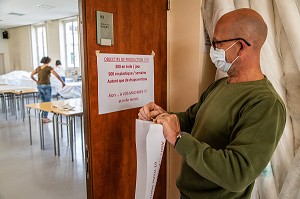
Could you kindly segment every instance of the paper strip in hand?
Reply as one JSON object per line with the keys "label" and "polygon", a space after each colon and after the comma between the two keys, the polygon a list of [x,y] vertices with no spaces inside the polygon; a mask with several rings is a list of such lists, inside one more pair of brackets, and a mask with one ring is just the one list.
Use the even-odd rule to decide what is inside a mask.
{"label": "paper strip in hand", "polygon": [[135,199],[153,199],[156,184],[160,167],[166,141],[163,134],[163,129],[162,125],[153,123],[148,121],[136,120],[136,140],[137,162],[137,167],[136,186]]}

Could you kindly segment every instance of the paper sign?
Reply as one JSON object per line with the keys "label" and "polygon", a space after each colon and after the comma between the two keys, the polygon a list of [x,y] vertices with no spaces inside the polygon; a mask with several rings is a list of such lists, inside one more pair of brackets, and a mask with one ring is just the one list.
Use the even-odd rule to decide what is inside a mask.
{"label": "paper sign", "polygon": [[148,121],[136,120],[136,140],[137,162],[137,167],[136,186],[135,199],[152,199],[154,195],[155,188],[158,176],[165,145],[166,141],[163,134],[163,129],[162,125],[153,123]]}
{"label": "paper sign", "polygon": [[154,101],[154,60],[153,55],[142,55],[120,54],[112,54],[100,53],[97,55],[98,75],[98,94],[99,114],[103,114],[127,109],[140,107],[151,101]]}

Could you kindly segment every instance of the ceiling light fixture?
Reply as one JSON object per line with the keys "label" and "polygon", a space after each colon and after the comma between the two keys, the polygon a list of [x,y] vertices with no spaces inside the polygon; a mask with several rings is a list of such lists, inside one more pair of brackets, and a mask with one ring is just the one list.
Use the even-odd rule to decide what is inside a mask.
{"label": "ceiling light fixture", "polygon": [[55,7],[56,6],[44,4],[39,4],[37,5],[36,6],[43,9],[51,9]]}
{"label": "ceiling light fixture", "polygon": [[26,14],[19,13],[12,12],[8,13],[8,14],[16,16],[22,16]]}

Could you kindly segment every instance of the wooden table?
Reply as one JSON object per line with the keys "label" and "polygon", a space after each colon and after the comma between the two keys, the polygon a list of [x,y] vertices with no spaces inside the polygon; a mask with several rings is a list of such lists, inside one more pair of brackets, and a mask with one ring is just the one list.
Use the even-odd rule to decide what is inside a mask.
{"label": "wooden table", "polygon": [[[54,152],[56,156],[56,148],[57,146],[58,155],[60,155],[59,134],[59,130],[58,126],[59,124],[68,126],[70,129],[70,144],[72,161],[74,160],[73,149],[73,134],[75,129],[74,126],[73,122],[75,117],[79,116],[81,120],[81,129],[82,149],[83,147],[83,142],[82,121],[83,111],[82,102],[81,98],[74,98],[70,99],[57,101],[47,102],[31,104],[26,105],[26,106],[28,110],[29,119],[30,135],[30,144],[32,144],[31,123],[30,114],[30,110],[33,109],[39,110],[39,112],[38,116],[39,120],[41,148],[44,149],[44,131],[42,123],[41,113],[44,111],[53,113],[53,118],[52,116],[53,124],[53,128],[54,148]],[[68,104],[72,107],[74,107],[74,109],[70,110],[64,110],[60,108],[65,105]],[[59,115],[60,116],[65,116],[67,119],[66,123],[62,123],[64,122],[58,120]]]}
{"label": "wooden table", "polygon": [[39,91],[35,88],[26,87],[22,86],[8,85],[0,85],[0,95],[4,96],[3,97],[3,101],[2,105],[6,115],[6,121],[7,119],[7,110],[6,99],[10,94],[11,96],[12,104],[15,104],[12,107],[13,112],[15,112],[17,118],[16,102],[16,98],[19,96],[20,97],[21,105],[21,117],[23,117],[23,121],[24,121],[25,113],[25,108],[24,104],[25,104],[24,100],[24,96],[28,94],[33,94],[34,96],[34,102],[35,100],[35,94],[39,93],[37,92]]}
{"label": "wooden table", "polygon": [[[34,102],[35,104],[36,95],[38,92],[39,91],[35,88],[30,88],[26,89],[23,89],[19,90],[21,89],[11,91],[11,92],[15,101],[18,96],[20,97],[21,105],[21,116],[23,119],[24,122],[25,114],[25,105],[24,96],[27,95],[32,94],[33,96]],[[17,118],[17,113],[16,116]]]}

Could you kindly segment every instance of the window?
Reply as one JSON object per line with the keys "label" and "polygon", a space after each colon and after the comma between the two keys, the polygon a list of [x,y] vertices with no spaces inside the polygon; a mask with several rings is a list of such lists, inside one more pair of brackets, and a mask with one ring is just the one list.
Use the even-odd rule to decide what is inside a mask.
{"label": "window", "polygon": [[78,67],[80,66],[79,53],[79,41],[78,36],[79,38],[78,27],[78,23],[77,19],[73,19],[64,22],[65,36],[65,40],[66,60],[66,66],[70,68],[74,67]]}
{"label": "window", "polygon": [[36,26],[35,31],[36,29],[36,40],[37,52],[37,56],[38,62],[36,63],[40,63],[40,59],[41,61],[42,57],[47,56],[47,47],[46,36],[46,32],[45,25],[38,25],[40,26]]}

